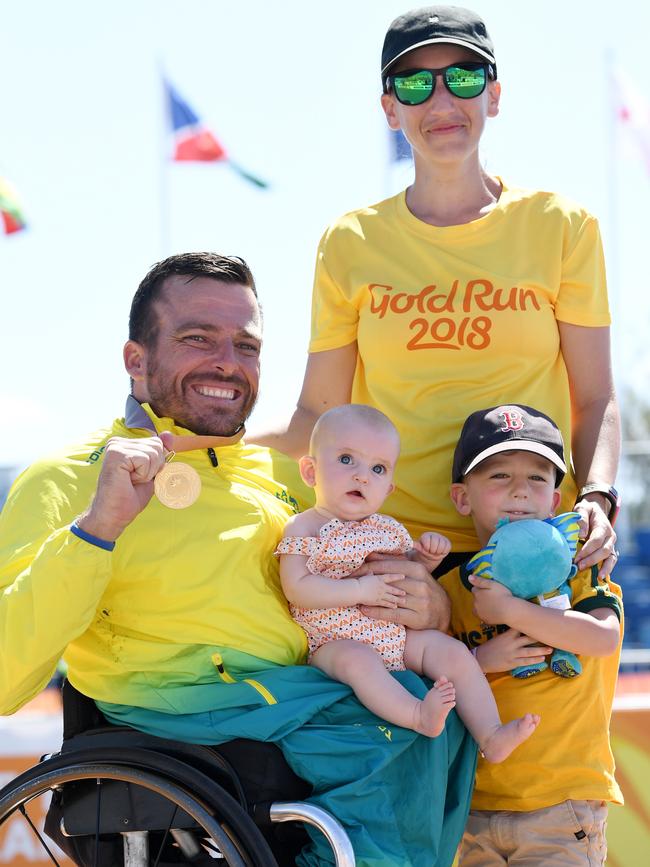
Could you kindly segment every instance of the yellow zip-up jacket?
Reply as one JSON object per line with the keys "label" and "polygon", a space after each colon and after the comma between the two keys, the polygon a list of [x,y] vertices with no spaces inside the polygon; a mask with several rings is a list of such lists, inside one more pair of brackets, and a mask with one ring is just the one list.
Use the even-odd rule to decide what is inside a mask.
{"label": "yellow zip-up jacket", "polygon": [[[174,710],[165,694],[184,686],[210,683],[220,679],[214,661],[232,654],[241,664],[242,654],[283,666],[303,661],[307,644],[301,628],[292,620],[280,586],[277,560],[273,555],[288,517],[298,509],[297,495],[273,478],[289,460],[272,451],[242,442],[215,450],[217,467],[205,449],[186,452],[174,459],[190,464],[201,475],[202,491],[196,503],[185,510],[168,509],[154,498],[119,538],[111,553],[74,536],[68,529],[71,521],[87,507],[97,484],[104,446],[111,436],[148,437],[153,431],[129,428],[121,418],[62,455],[35,464],[16,479],[0,518],[0,714],[14,713],[48,682],[60,657],[65,656],[70,681],[82,692],[98,700],[163,710]],[[143,408],[158,432],[168,430],[180,435],[191,433],[165,418],[159,420],[145,403]]]}

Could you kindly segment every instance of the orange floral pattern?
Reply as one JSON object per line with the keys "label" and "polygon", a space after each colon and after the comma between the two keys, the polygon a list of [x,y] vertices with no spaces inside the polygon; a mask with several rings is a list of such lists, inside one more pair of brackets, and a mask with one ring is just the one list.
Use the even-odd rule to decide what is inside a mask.
{"label": "orange floral pattern", "polygon": [[[307,557],[307,569],[312,573],[338,580],[347,576],[362,564],[370,553],[395,554],[405,553],[413,547],[412,539],[404,527],[389,516],[374,514],[360,522],[332,519],[321,528],[318,537],[285,537],[278,546],[276,554],[299,554]],[[371,645],[379,652],[388,670],[404,670],[405,627],[387,621],[371,619],[362,613],[357,606],[344,608],[308,609],[290,605],[292,615],[305,631],[308,639],[310,658],[321,645],[335,640],[350,639]]]}

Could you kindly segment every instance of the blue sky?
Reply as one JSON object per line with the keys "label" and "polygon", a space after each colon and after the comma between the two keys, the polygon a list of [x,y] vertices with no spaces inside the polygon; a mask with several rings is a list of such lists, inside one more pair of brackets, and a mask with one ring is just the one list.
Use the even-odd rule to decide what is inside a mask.
{"label": "blue sky", "polygon": [[[30,225],[29,231],[0,239],[0,296],[2,300],[0,464],[20,465],[121,415],[128,382],[120,360],[131,296],[149,266],[168,253],[205,248],[244,256],[255,273],[266,316],[262,387],[256,423],[289,414],[300,389],[307,348],[312,271],[317,243],[328,222],[344,211],[382,198],[408,184],[408,167],[389,170],[386,128],[379,104],[379,53],[386,26],[409,5],[388,0],[331,0],[327,3],[201,0],[114,0],[110,4],[0,0],[3,40],[1,56],[0,173],[17,188]],[[608,260],[613,308],[616,370],[619,386],[642,387],[650,375],[647,335],[650,312],[646,258],[650,177],[637,153],[616,142],[607,73],[608,57],[618,61],[650,101],[646,56],[650,6],[637,2],[493,0],[472,4],[485,18],[494,41],[503,90],[501,115],[491,122],[483,148],[485,166],[511,183],[557,190],[581,202],[600,218]],[[212,128],[236,161],[272,183],[266,193],[246,183],[223,164],[171,164],[162,103],[161,69]]]}

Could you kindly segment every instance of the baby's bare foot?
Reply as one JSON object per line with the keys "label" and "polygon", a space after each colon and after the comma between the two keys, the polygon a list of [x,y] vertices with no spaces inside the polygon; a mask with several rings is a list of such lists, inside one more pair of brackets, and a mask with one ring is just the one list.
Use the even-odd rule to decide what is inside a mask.
{"label": "baby's bare foot", "polygon": [[415,715],[414,730],[430,737],[436,737],[443,731],[446,718],[455,705],[455,686],[444,676],[435,682],[433,687],[427,694],[424,699],[417,704]]}
{"label": "baby's bare foot", "polygon": [[514,720],[507,724],[499,726],[480,747],[482,754],[489,762],[498,763],[503,761],[522,743],[533,733],[540,721],[540,716],[536,714],[527,714],[522,717]]}

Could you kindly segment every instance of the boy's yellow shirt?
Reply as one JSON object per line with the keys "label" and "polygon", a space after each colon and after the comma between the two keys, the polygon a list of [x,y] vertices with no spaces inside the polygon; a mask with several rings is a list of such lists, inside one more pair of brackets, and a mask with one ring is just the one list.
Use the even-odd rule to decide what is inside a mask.
{"label": "boy's yellow shirt", "polygon": [[[479,756],[472,810],[529,811],[544,808],[568,799],[610,801],[622,805],[623,797],[614,775],[615,765],[609,741],[609,727],[620,655],[620,642],[617,652],[607,657],[580,656],[582,674],[572,678],[560,678],[548,669],[528,679],[516,679],[508,672],[487,675],[497,703],[502,721],[507,722],[528,712],[541,714],[541,721],[534,734],[501,763],[492,765]],[[443,576],[439,582],[451,598],[452,609],[451,632],[471,649],[478,646],[508,628],[504,626],[486,626],[473,612],[473,598],[465,567],[460,567]],[[596,567],[579,572],[571,581],[572,609],[587,613],[598,608],[611,608],[621,620],[621,636],[623,629],[622,589],[609,578],[598,580]]]}

